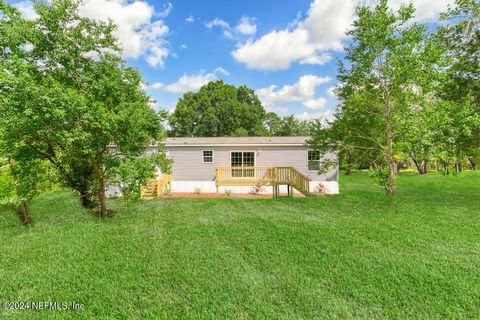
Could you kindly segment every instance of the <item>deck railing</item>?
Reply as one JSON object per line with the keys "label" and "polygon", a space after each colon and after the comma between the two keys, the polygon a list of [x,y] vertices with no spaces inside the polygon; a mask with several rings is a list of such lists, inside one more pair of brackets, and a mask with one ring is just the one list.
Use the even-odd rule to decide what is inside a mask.
{"label": "deck railing", "polygon": [[216,167],[216,182],[221,184],[222,183],[232,183],[235,185],[252,185],[253,182],[261,180],[269,183],[273,182],[274,174],[274,167]]}
{"label": "deck railing", "polygon": [[292,186],[302,193],[307,195],[309,192],[309,182],[312,180],[300,172],[292,167],[274,167],[275,177],[275,182],[278,184],[284,184]]}
{"label": "deck railing", "polygon": [[286,185],[294,188],[307,196],[309,193],[309,182],[312,180],[292,167],[216,167],[216,177],[215,181],[217,186],[260,186],[271,185],[275,186],[282,185]]}

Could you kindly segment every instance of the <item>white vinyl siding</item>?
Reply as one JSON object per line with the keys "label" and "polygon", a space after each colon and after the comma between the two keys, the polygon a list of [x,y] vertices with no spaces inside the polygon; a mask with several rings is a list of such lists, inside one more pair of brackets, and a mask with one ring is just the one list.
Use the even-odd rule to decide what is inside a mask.
{"label": "white vinyl siding", "polygon": [[[331,168],[326,173],[319,175],[317,171],[308,171],[307,151],[309,150],[308,146],[275,146],[269,147],[265,146],[257,147],[252,147],[242,150],[239,148],[224,146],[206,148],[201,146],[197,147],[189,146],[173,146],[165,148],[170,152],[170,156],[173,160],[172,169],[173,181],[214,181],[215,177],[215,168],[223,166],[229,167],[232,166],[231,152],[254,152],[254,166],[287,166],[295,168],[312,179],[312,181],[337,181],[337,172],[338,168]],[[212,150],[214,153],[214,163],[202,163],[203,154],[203,150]],[[325,158],[331,160],[335,160],[336,156],[332,154],[327,154]]]}

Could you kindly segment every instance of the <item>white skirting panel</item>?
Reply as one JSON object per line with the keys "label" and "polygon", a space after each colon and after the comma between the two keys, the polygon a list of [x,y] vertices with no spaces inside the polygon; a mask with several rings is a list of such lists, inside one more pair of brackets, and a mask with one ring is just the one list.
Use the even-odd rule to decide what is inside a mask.
{"label": "white skirting panel", "polygon": [[311,181],[310,184],[310,192],[319,193],[317,192],[329,194],[335,195],[333,194],[339,194],[339,185],[337,181]]}
{"label": "white skirting panel", "polygon": [[[172,181],[171,185],[172,189],[172,192],[185,192],[190,193],[195,192],[195,188],[199,188],[202,193],[213,193],[217,192],[215,182],[213,181]],[[338,194],[339,192],[338,182],[334,181],[312,181],[310,184],[310,192],[318,192],[322,190],[327,194]],[[253,191],[253,187],[249,186],[219,186],[219,193],[223,193],[227,190],[229,190],[233,193],[249,193]],[[271,194],[273,191],[271,186],[263,186],[259,193]],[[287,186],[283,185],[279,187],[281,193],[287,193]]]}

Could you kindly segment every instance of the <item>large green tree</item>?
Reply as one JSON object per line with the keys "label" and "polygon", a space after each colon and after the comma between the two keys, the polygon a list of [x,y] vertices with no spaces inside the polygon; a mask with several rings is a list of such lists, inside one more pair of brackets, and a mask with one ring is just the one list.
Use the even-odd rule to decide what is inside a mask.
{"label": "large green tree", "polygon": [[418,76],[427,65],[422,58],[425,47],[426,27],[411,22],[415,10],[412,5],[402,6],[396,13],[389,9],[387,0],[380,0],[373,5],[360,5],[357,10],[357,16],[352,28],[348,33],[352,40],[346,48],[346,61],[339,64],[339,95],[340,105],[335,115],[335,120],[331,127],[318,129],[311,143],[317,148],[324,151],[334,149],[345,154],[356,155],[361,154],[352,150],[368,152],[376,169],[376,173],[388,196],[396,193],[395,178],[397,171],[396,155],[400,150],[401,134],[408,125],[409,116],[417,104],[418,90]]}
{"label": "large green tree", "polygon": [[265,112],[260,101],[253,91],[245,86],[236,87],[232,85],[226,84],[223,81],[219,80],[210,82],[200,88],[199,92],[187,92],[179,100],[173,113],[168,120],[171,128],[170,134],[174,136],[245,136],[264,135],[266,131],[263,125]]}
{"label": "large green tree", "polygon": [[[5,129],[4,140],[8,148],[18,151],[32,159],[48,160],[58,171],[66,185],[78,191],[84,205],[91,205],[94,200],[98,200],[100,213],[105,214],[107,210],[105,192],[107,181],[121,164],[132,160],[143,153],[147,146],[155,139],[161,139],[162,133],[161,118],[149,105],[149,100],[142,88],[142,80],[138,71],[125,65],[121,58],[121,53],[113,35],[114,25],[83,18],[78,15],[78,2],[71,0],[57,0],[49,2],[35,2],[35,10],[39,17],[33,22],[24,21],[13,7],[0,2],[0,24],[3,31],[11,36],[11,41],[0,41],[0,53],[2,57],[0,72],[0,93],[3,101],[0,106],[1,124]],[[152,175],[155,168],[151,165]]]}
{"label": "large green tree", "polygon": [[[465,157],[470,161],[472,168],[476,167],[480,150],[480,11],[480,2],[473,0],[457,0],[456,5],[443,15],[444,20],[436,35],[438,42],[443,45],[444,57],[441,67],[446,71],[439,94],[444,103],[444,119],[440,124],[445,134],[440,135],[439,139],[445,147],[443,151],[443,161],[449,160],[455,162],[455,169],[461,172],[463,161]],[[452,125],[448,128],[444,128],[447,123]]]}
{"label": "large green tree", "polygon": [[273,112],[269,112],[265,115],[264,124],[266,129],[269,135],[276,136],[306,136],[310,134],[312,125],[309,121],[305,120],[301,120],[292,115],[281,117]]}
{"label": "large green tree", "polygon": [[[11,135],[7,124],[9,120],[6,112],[0,112],[0,201],[8,202],[19,206],[23,223],[27,225],[31,220],[28,205],[28,200],[35,196],[39,191],[39,187],[45,180],[47,170],[44,162],[32,159],[31,154],[21,152],[21,142]],[[18,67],[23,66],[20,62],[26,57],[24,50],[20,47],[25,44],[25,31],[31,26],[30,22],[22,20],[18,11],[0,1],[0,45],[0,110],[4,110],[7,106],[11,105],[7,92],[13,88],[8,80],[8,72],[14,66]]]}

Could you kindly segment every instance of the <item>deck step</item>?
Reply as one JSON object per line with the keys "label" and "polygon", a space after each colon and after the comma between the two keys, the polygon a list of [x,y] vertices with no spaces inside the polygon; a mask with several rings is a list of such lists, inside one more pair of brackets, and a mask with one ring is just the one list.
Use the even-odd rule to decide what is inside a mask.
{"label": "deck step", "polygon": [[170,188],[171,180],[171,175],[164,174],[158,179],[153,179],[149,180],[145,186],[141,186],[141,196],[140,194],[141,199],[150,199],[154,197],[155,196],[159,196],[163,191],[164,193],[165,188]]}

